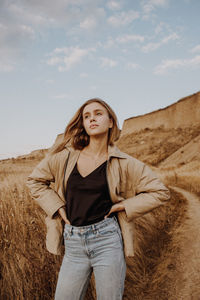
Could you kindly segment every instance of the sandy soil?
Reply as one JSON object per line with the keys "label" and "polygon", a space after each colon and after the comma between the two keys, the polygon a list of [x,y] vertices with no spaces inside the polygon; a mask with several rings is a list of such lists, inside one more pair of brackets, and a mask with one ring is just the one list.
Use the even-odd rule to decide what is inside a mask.
{"label": "sandy soil", "polygon": [[173,299],[182,300],[200,300],[200,199],[195,195],[189,192],[177,187],[171,187],[176,191],[182,194],[188,201],[188,208],[187,215],[184,222],[182,223],[180,233],[181,231],[181,236],[178,238],[180,250],[177,256],[177,275],[174,281],[174,292]]}
{"label": "sandy soil", "polygon": [[168,167],[176,165],[186,164],[189,162],[196,160],[200,161],[200,150],[199,152],[200,146],[200,135],[198,135],[198,136],[194,138],[189,142],[185,145],[176,151],[171,155],[164,160],[164,161],[160,163],[159,167]]}

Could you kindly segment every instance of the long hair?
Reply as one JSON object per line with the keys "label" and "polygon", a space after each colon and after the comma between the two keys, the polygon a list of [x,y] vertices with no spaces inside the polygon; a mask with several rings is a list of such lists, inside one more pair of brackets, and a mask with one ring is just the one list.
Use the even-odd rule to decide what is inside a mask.
{"label": "long hair", "polygon": [[74,149],[78,149],[81,150],[86,146],[89,144],[90,138],[88,134],[86,132],[83,125],[83,119],[82,114],[85,107],[87,105],[94,102],[97,102],[106,108],[107,112],[108,112],[109,118],[111,118],[113,122],[113,124],[112,128],[109,128],[108,137],[108,145],[113,145],[115,141],[117,141],[119,137],[120,133],[120,129],[119,129],[117,117],[115,113],[112,109],[106,102],[101,99],[97,98],[93,98],[91,99],[86,101],[77,111],[73,117],[68,124],[64,132],[63,138],[62,142],[57,145],[50,150],[50,153],[54,154],[63,150],[67,144],[70,144]]}

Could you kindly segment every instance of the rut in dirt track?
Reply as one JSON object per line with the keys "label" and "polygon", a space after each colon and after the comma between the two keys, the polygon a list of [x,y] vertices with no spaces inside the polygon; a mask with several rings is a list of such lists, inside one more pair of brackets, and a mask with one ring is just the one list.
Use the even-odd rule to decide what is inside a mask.
{"label": "rut in dirt track", "polygon": [[174,299],[183,300],[200,300],[200,200],[196,195],[177,187],[170,187],[177,192],[182,194],[186,198],[188,202],[188,209],[186,215],[186,217],[181,226],[181,235],[179,238],[179,247],[180,251],[177,255],[177,275],[174,282]]}

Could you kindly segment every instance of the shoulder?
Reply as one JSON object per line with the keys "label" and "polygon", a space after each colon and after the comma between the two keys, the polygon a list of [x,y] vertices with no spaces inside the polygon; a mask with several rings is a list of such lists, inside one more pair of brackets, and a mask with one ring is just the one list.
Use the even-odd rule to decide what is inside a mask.
{"label": "shoulder", "polygon": [[120,150],[117,146],[114,146],[109,148],[109,153],[112,158],[118,162],[117,166],[119,167],[119,171],[123,174],[127,176],[132,178],[132,177],[136,178],[137,177],[141,177],[142,174],[145,167],[147,167],[143,162],[132,156]]}
{"label": "shoulder", "polygon": [[130,155],[125,152],[121,151],[118,147],[115,146],[115,152],[117,157],[118,157],[121,164],[125,165],[129,166],[127,165],[140,166],[144,166],[145,164],[141,161],[134,157]]}
{"label": "shoulder", "polygon": [[119,159],[119,163],[121,168],[123,172],[125,172],[128,177],[133,178],[139,180],[142,178],[157,178],[158,176],[151,168],[151,166],[128,154],[119,150],[121,154],[121,158]]}
{"label": "shoulder", "polygon": [[66,159],[67,158],[69,153],[69,149],[65,148],[64,149],[56,153],[50,153],[52,152],[47,153],[44,159],[40,162],[38,166],[41,167],[48,166],[53,169],[59,165],[59,164],[63,164],[63,163]]}

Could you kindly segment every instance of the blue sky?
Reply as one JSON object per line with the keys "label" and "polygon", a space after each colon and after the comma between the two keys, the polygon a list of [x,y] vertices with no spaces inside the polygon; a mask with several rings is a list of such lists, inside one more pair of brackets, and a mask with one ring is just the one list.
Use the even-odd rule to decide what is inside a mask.
{"label": "blue sky", "polygon": [[194,93],[200,90],[200,0],[113,0],[108,1],[100,0],[1,0],[0,5],[0,99],[1,103],[0,116],[0,138],[1,142],[0,153],[0,159],[17,156],[37,149],[50,147],[58,134],[63,132],[68,122],[82,103],[89,98],[100,97],[109,103],[118,115],[120,128],[126,118],[143,114],[168,106],[181,98]]}

